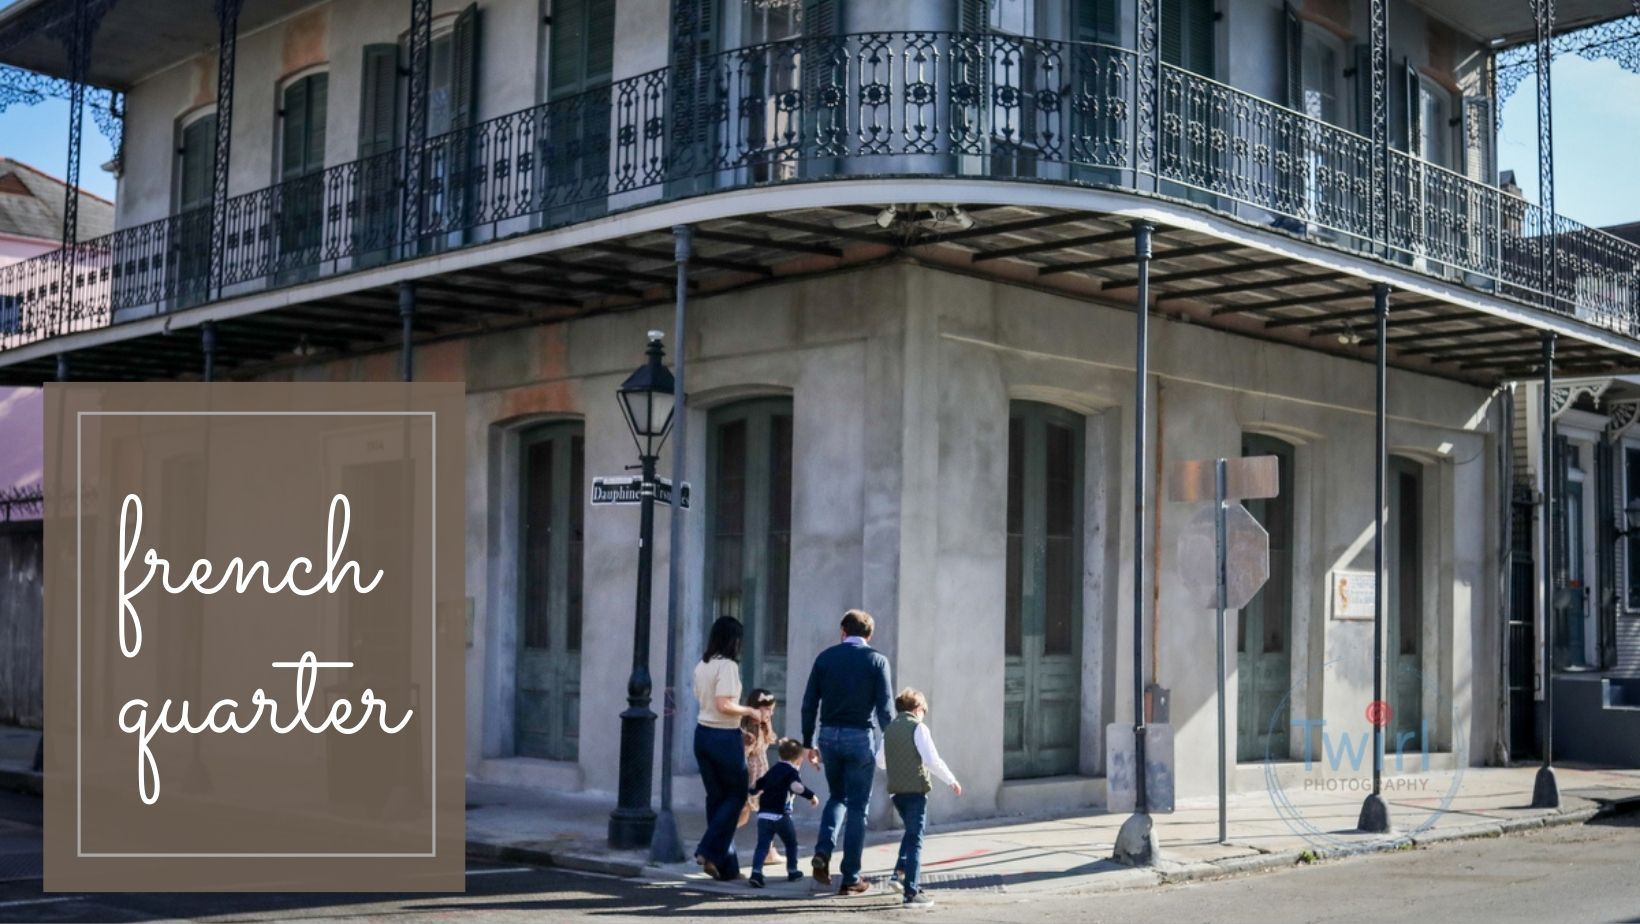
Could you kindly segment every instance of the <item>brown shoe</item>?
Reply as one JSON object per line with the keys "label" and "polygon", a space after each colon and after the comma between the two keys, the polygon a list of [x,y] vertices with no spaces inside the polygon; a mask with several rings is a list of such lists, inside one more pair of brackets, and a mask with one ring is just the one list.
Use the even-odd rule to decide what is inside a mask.
{"label": "brown shoe", "polygon": [[811,858],[813,877],[818,883],[829,886],[833,881],[829,871],[829,856],[817,854]]}
{"label": "brown shoe", "polygon": [[870,889],[870,883],[864,880],[861,880],[851,884],[842,884],[838,890],[838,894],[843,896],[863,894]]}

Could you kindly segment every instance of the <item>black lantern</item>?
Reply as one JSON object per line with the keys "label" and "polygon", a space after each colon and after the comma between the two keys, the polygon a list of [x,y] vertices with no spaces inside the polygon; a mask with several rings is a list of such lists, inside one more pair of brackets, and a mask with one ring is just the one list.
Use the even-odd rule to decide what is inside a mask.
{"label": "black lantern", "polygon": [[656,457],[671,427],[674,405],[674,379],[672,373],[662,362],[664,354],[661,331],[650,331],[646,363],[631,374],[620,387],[618,395],[624,415],[642,457]]}

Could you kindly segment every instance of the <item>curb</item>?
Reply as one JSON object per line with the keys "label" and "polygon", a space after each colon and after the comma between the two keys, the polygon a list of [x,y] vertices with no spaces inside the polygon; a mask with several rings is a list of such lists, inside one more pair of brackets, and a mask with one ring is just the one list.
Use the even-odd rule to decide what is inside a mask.
{"label": "curb", "polygon": [[466,841],[466,854],[467,858],[503,862],[512,862],[593,873],[621,878],[642,878],[645,874],[645,864],[640,861],[582,853],[547,842],[518,842],[499,844],[475,841]]}
{"label": "curb", "polygon": [[1623,813],[1624,809],[1585,807],[1546,815],[1532,816],[1485,823],[1440,831],[1433,830],[1407,838],[1401,838],[1358,849],[1291,850],[1193,863],[1159,873],[1161,884],[1197,882],[1302,865],[1320,861],[1373,854],[1399,852],[1408,844],[1417,847],[1468,840],[1498,837],[1530,830],[1583,824],[1598,816]]}

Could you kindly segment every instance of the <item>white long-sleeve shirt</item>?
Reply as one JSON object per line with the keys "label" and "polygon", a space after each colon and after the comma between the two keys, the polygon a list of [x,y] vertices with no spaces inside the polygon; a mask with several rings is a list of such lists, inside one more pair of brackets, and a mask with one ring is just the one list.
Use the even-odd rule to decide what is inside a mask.
{"label": "white long-sleeve shirt", "polygon": [[[913,739],[922,763],[936,779],[947,785],[956,785],[957,781],[953,773],[941,757],[933,740],[931,733],[926,725],[919,723],[914,732]],[[876,755],[876,763],[879,769],[886,769],[886,749],[879,744]]]}

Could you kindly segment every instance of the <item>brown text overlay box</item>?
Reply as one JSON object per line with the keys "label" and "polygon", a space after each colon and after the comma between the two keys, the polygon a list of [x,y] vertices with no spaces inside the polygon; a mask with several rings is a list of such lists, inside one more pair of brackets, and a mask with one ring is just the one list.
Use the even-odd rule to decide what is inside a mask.
{"label": "brown text overlay box", "polygon": [[[46,423],[46,886],[52,890],[460,890],[463,886],[463,395],[461,384],[157,384],[48,386]],[[218,729],[167,731],[181,722]]]}

